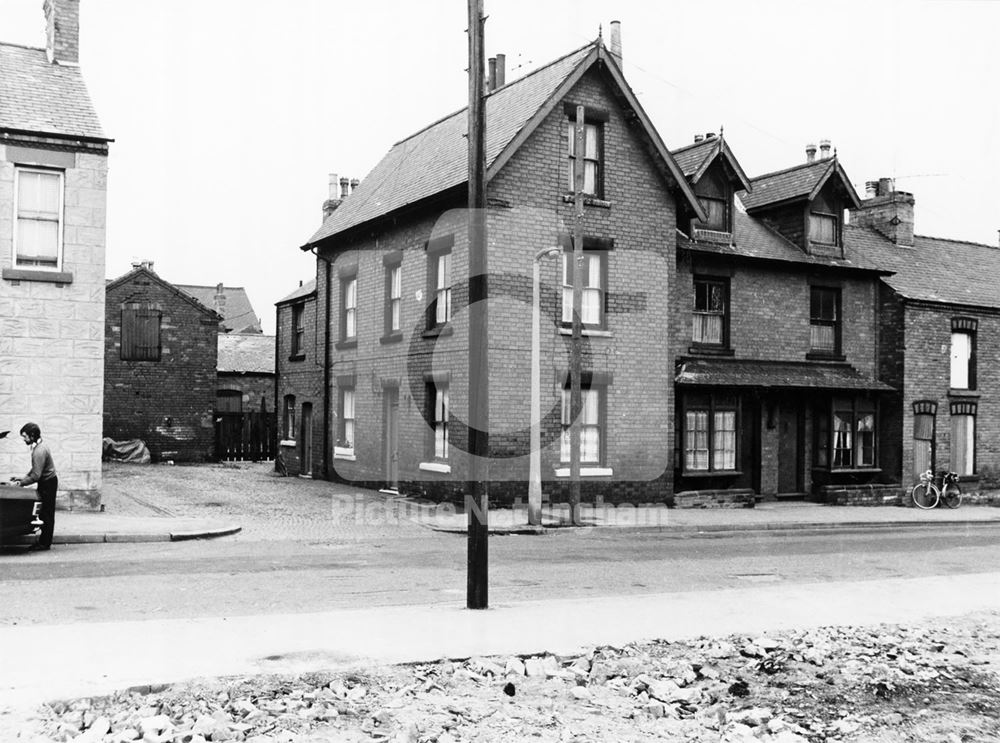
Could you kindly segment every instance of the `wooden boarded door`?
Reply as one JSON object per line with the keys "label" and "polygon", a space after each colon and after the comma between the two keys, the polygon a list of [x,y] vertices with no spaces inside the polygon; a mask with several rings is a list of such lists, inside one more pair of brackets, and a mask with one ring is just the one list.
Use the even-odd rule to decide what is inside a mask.
{"label": "wooden boarded door", "polygon": [[312,476],[313,448],[313,438],[312,403],[303,403],[302,407],[301,420],[300,447],[301,445],[300,462],[300,475]]}
{"label": "wooden boarded door", "polygon": [[778,428],[778,494],[793,494],[802,492],[801,461],[801,417],[799,408],[790,404],[780,405],[777,424]]}

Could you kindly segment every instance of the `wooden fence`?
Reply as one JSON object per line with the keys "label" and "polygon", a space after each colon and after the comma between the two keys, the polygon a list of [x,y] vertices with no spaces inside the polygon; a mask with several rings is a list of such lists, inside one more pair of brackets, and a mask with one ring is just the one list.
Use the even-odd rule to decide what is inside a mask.
{"label": "wooden fence", "polygon": [[215,413],[216,435],[216,457],[221,461],[227,460],[260,461],[274,459],[276,451],[276,412],[247,412],[243,413]]}

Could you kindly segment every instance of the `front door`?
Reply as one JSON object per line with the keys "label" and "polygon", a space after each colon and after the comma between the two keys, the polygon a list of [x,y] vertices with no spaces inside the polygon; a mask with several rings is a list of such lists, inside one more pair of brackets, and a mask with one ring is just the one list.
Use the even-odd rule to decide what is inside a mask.
{"label": "front door", "polygon": [[312,438],[313,434],[312,417],[312,403],[305,403],[302,405],[301,422],[301,430],[300,439],[301,443],[300,464],[300,475],[312,476],[312,457],[313,443]]}
{"label": "front door", "polygon": [[383,407],[384,477],[386,488],[393,490],[398,489],[398,444],[399,410],[398,387],[383,387]]}
{"label": "front door", "polygon": [[800,429],[801,429],[800,412],[797,406],[786,404],[780,406],[778,418],[778,494],[792,494],[802,492],[802,479]]}

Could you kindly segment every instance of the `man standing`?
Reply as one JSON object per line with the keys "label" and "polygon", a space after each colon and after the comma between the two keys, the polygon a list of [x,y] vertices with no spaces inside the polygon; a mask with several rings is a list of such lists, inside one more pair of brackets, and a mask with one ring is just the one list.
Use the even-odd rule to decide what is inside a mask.
{"label": "man standing", "polygon": [[41,510],[40,517],[43,522],[39,541],[29,549],[36,550],[50,550],[54,528],[55,502],[58,485],[58,480],[51,452],[47,444],[42,441],[40,428],[36,423],[28,422],[19,430],[24,443],[31,448],[31,471],[21,479],[14,478],[14,482],[23,487],[36,483],[38,496],[41,501]]}

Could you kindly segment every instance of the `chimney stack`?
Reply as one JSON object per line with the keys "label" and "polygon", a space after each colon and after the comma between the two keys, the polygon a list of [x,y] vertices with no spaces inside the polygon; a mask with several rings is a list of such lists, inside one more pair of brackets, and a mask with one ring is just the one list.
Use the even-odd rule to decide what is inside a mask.
{"label": "chimney stack", "polygon": [[496,59],[495,78],[495,87],[498,88],[505,86],[505,54],[498,53],[495,58]]}
{"label": "chimney stack", "polygon": [[328,199],[323,202],[322,209],[324,222],[336,209],[340,205],[341,200],[338,196],[338,178],[336,173],[329,173]]}
{"label": "chimney stack", "polygon": [[152,272],[153,270],[154,262],[148,259],[143,259],[141,260],[133,261],[131,265],[134,269],[139,268],[143,268]]}
{"label": "chimney stack", "polygon": [[46,51],[49,62],[55,64],[75,66],[79,65],[79,0],[44,0],[43,9],[46,21]]}
{"label": "chimney stack", "polygon": [[620,66],[622,63],[622,51],[621,28],[621,23],[617,20],[610,21],[610,52]]}
{"label": "chimney stack", "polygon": [[820,152],[820,159],[824,160],[829,159],[830,155],[831,147],[831,143],[829,139],[824,139],[819,142]]}
{"label": "chimney stack", "polygon": [[496,87],[496,58],[491,56],[488,60],[487,88],[487,92],[492,92]]}
{"label": "chimney stack", "polygon": [[806,151],[807,163],[811,163],[815,161],[817,149],[816,145],[813,143],[808,143],[805,150]]}
{"label": "chimney stack", "polygon": [[893,178],[880,178],[879,181],[866,181],[866,198],[859,209],[850,211],[850,224],[874,229],[898,245],[912,247],[914,243],[914,198],[912,194],[895,190]]}
{"label": "chimney stack", "polygon": [[216,285],[216,291],[213,300],[213,309],[220,315],[225,316],[226,297],[223,282]]}

